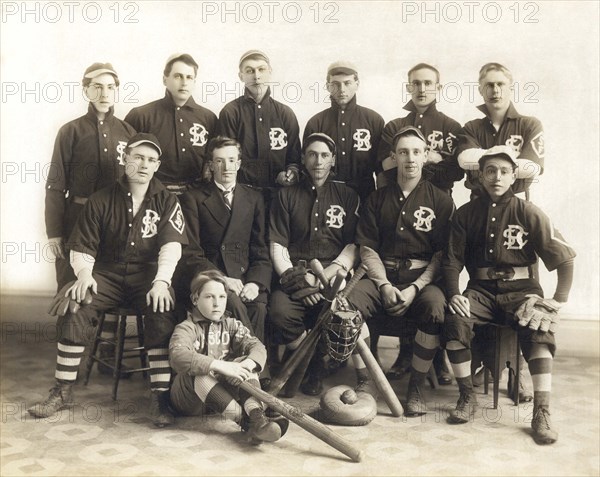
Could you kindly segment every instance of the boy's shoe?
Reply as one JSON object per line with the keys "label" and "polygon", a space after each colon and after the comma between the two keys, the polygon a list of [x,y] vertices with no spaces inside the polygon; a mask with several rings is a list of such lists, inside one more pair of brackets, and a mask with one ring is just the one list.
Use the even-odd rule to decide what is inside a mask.
{"label": "boy's shoe", "polygon": [[461,391],[456,408],[450,411],[450,414],[447,421],[452,424],[460,424],[467,423],[474,415],[478,407],[478,404],[476,394],[472,391],[466,392]]}
{"label": "boy's shoe", "polygon": [[541,405],[535,408],[531,424],[533,431],[533,437],[536,443],[540,445],[544,445],[551,444],[557,441],[558,434],[552,427],[549,410],[547,406]]}
{"label": "boy's shoe", "polygon": [[33,416],[41,418],[46,418],[52,416],[61,409],[69,407],[73,405],[73,400],[72,383],[66,383],[57,380],[53,388],[49,390],[50,393],[48,397],[45,401],[35,404],[27,410]]}

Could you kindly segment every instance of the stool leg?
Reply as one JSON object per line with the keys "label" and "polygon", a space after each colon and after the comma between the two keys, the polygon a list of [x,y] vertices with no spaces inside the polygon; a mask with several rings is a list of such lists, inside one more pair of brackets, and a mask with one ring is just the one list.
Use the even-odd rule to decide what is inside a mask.
{"label": "stool leg", "polygon": [[484,364],[484,394],[486,394],[486,396],[489,392],[489,370]]}
{"label": "stool leg", "polygon": [[[138,343],[139,347],[144,347],[144,324],[143,315],[136,315],[136,319],[138,335]],[[149,366],[147,354],[145,348],[140,350],[140,360],[142,368],[148,368]],[[147,381],[148,377],[148,372],[143,370],[143,376]]]}
{"label": "stool leg", "polygon": [[515,379],[514,394],[513,399],[516,406],[520,405],[519,404],[520,382],[520,366],[521,362],[520,357],[521,352],[519,340],[517,335],[516,344],[516,372]]}
{"label": "stool leg", "polygon": [[104,323],[105,316],[103,313],[99,319],[97,330],[86,362],[86,368],[85,372],[84,385],[88,385],[89,378],[92,370],[96,355],[99,344],[99,339],[101,335]]}
{"label": "stool leg", "polygon": [[118,324],[115,354],[115,362],[113,372],[113,382],[112,399],[117,400],[117,392],[121,373],[123,350],[126,333],[127,315],[120,315],[118,318]]}
{"label": "stool leg", "polygon": [[501,333],[499,328],[495,328],[495,355],[494,364],[493,389],[493,408],[497,409],[498,405],[499,389],[499,385],[501,372],[500,365],[501,343]]}

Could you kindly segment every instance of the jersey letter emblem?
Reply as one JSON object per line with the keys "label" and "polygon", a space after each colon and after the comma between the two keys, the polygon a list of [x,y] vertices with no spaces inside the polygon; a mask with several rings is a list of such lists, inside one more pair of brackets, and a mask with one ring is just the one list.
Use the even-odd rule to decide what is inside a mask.
{"label": "jersey letter emblem", "polygon": [[544,144],[544,137],[543,132],[540,132],[531,140],[531,144],[532,148],[537,155],[540,159],[544,158],[545,149]]}
{"label": "jersey letter emblem", "polygon": [[368,129],[358,128],[353,135],[353,138],[355,142],[353,147],[358,151],[370,151],[372,146],[370,141],[371,137],[371,133]]}
{"label": "jersey letter emblem", "polygon": [[192,136],[190,139],[192,146],[204,146],[207,142],[208,132],[204,126],[198,123],[193,123],[193,126],[189,130],[190,135]]}
{"label": "jersey letter emblem", "polygon": [[443,138],[443,132],[434,130],[426,137],[429,145],[429,149],[433,151],[439,151],[443,150],[444,143]]}
{"label": "jersey letter emblem", "polygon": [[509,250],[520,250],[529,242],[525,238],[529,233],[524,230],[520,225],[508,225],[508,228],[503,231],[503,235],[507,240],[502,244]]}
{"label": "jersey letter emblem", "polygon": [[181,235],[185,228],[185,223],[181,207],[181,206],[178,202],[172,213],[169,219],[169,221],[175,230]]}
{"label": "jersey letter emblem", "polygon": [[326,222],[326,225],[331,228],[336,228],[338,229],[343,227],[344,223],[344,217],[346,214],[345,210],[339,205],[331,205],[329,209],[327,210],[326,214],[328,218]]}
{"label": "jersey letter emblem", "polygon": [[509,146],[518,154],[521,152],[523,143],[523,137],[520,135],[511,135],[509,139],[507,139],[505,144]]}
{"label": "jersey letter emblem", "polygon": [[123,141],[118,141],[118,146],[117,144],[116,150],[118,154],[117,159],[119,165],[125,165],[124,159],[126,144],[127,146],[127,142]]}
{"label": "jersey letter emblem", "polygon": [[420,206],[419,209],[414,212],[414,216],[418,220],[413,224],[415,229],[419,231],[428,232],[432,230],[432,222],[436,217],[434,211],[428,207]]}
{"label": "jersey letter emblem", "polygon": [[150,238],[157,235],[157,223],[160,219],[159,214],[153,210],[149,209],[146,209],[145,215],[142,220],[143,226],[142,231],[142,238]]}
{"label": "jersey letter emblem", "polygon": [[274,127],[270,129],[269,135],[270,143],[271,150],[281,150],[287,146],[287,133],[281,128]]}
{"label": "jersey letter emblem", "polygon": [[448,137],[445,140],[447,147],[448,151],[453,154],[455,146],[457,142],[457,136],[451,133],[448,133]]}

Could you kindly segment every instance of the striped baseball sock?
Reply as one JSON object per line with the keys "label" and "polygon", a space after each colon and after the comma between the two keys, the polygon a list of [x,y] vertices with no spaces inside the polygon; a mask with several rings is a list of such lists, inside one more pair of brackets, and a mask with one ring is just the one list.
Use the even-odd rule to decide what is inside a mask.
{"label": "striped baseball sock", "polygon": [[428,334],[420,330],[418,330],[416,334],[413,348],[412,367],[415,372],[423,374],[423,378],[427,374],[431,366],[440,344],[440,339],[438,334]]}
{"label": "striped baseball sock", "polygon": [[465,346],[458,341],[454,340],[448,342],[446,346],[447,354],[453,370],[453,372],[462,391],[461,383],[464,386],[468,385],[467,380],[472,386],[471,375],[471,350],[466,348]]}
{"label": "striped baseball sock", "polygon": [[548,346],[544,344],[532,343],[530,348],[528,347],[523,347],[523,353],[528,362],[529,370],[532,378],[534,393],[534,400],[537,393],[542,392],[551,393],[552,378],[553,358]]}
{"label": "striped baseball sock", "polygon": [[[250,416],[251,412],[256,409],[264,410],[263,404],[244,390],[241,388],[239,392],[240,396],[240,400],[246,413]],[[246,381],[252,385],[261,388],[258,380],[254,378],[251,378]]]}
{"label": "striped baseball sock", "polygon": [[170,387],[171,371],[168,358],[168,348],[155,348],[147,350],[150,369],[150,383],[152,391],[168,391]]}
{"label": "striped baseball sock", "polygon": [[60,381],[73,383],[76,380],[80,363],[84,352],[85,347],[80,345],[76,345],[60,340],[57,346],[57,362],[55,374],[55,378]]}

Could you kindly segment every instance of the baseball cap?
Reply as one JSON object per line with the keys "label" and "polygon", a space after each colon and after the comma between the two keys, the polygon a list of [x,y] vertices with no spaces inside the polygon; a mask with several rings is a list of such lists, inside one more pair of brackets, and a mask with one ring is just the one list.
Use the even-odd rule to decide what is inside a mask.
{"label": "baseball cap", "polygon": [[136,147],[142,144],[149,144],[155,148],[159,154],[159,156],[162,155],[162,151],[160,147],[159,143],[157,139],[153,134],[147,133],[138,133],[130,138],[127,144],[127,148],[131,148]]}
{"label": "baseball cap", "polygon": [[498,145],[486,150],[480,158],[478,162],[481,167],[484,163],[484,159],[492,157],[503,157],[507,159],[511,162],[514,167],[517,167],[516,157],[516,153],[513,148],[507,145]]}
{"label": "baseball cap", "polygon": [[411,135],[409,134],[415,135],[421,139],[422,141],[427,142],[421,130],[416,127],[412,126],[405,126],[395,133],[393,137],[392,143],[395,145],[400,137],[407,135]]}
{"label": "baseball cap", "polygon": [[270,66],[270,61],[267,55],[263,52],[259,50],[255,49],[251,50],[249,50],[242,54],[239,61],[239,67],[241,67],[242,63],[247,59],[252,56],[258,56],[262,57]]}
{"label": "baseball cap", "polygon": [[191,62],[196,68],[198,68],[198,64],[197,63],[193,58],[192,56],[186,53],[179,52],[173,54],[169,56],[165,64],[165,68],[169,65],[173,63],[178,60],[182,60],[187,63]]}
{"label": "baseball cap", "polygon": [[119,83],[118,76],[116,72],[111,63],[106,63],[96,62],[91,65],[85,70],[83,80],[82,82],[85,83],[85,80],[90,80],[104,73],[108,73],[114,76],[117,84]]}
{"label": "baseball cap", "polygon": [[321,141],[327,144],[333,155],[337,154],[336,153],[336,146],[335,142],[331,137],[324,133],[320,133],[316,132],[318,133],[313,133],[308,136],[304,141],[303,148],[302,146],[302,151],[305,152],[307,147],[314,142]]}
{"label": "baseball cap", "polygon": [[353,74],[358,75],[357,67],[350,61],[341,60],[330,64],[327,70],[327,75],[332,76],[338,74],[349,74],[347,75]]}

